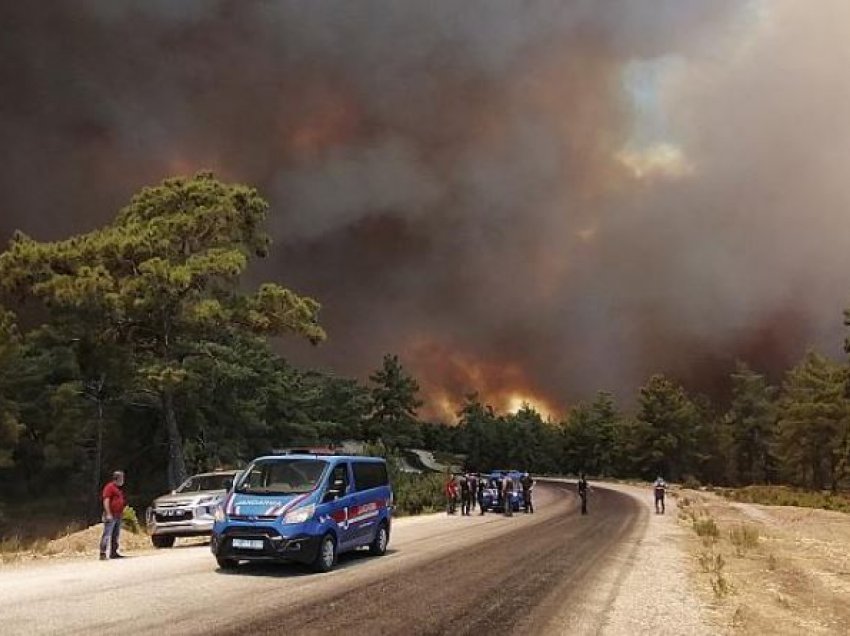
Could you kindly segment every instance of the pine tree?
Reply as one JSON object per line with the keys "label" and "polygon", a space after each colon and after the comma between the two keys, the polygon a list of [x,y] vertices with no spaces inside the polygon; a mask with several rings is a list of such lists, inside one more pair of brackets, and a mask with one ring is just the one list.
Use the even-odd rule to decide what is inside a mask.
{"label": "pine tree", "polygon": [[754,484],[776,481],[775,460],[772,453],[777,423],[777,389],[769,385],[764,377],[750,369],[745,363],[739,362],[732,376],[732,399],[730,407],[724,419],[729,439],[729,476],[735,484]]}
{"label": "pine tree", "polygon": [[661,375],[654,375],[640,391],[638,402],[638,410],[630,431],[630,452],[638,474],[650,479],[659,474],[670,480],[676,481],[691,473],[694,465],[695,438],[699,421],[699,414],[696,406],[687,395],[682,387]]}
{"label": "pine tree", "polygon": [[317,321],[318,303],[269,282],[250,295],[242,290],[241,277],[251,257],[266,255],[270,239],[262,228],[269,207],[253,188],[223,184],[204,172],[191,179],[169,179],[158,186],[141,190],[107,227],[57,242],[39,242],[18,233],[0,259],[0,285],[22,298],[33,296],[45,302],[55,323],[89,321],[98,326],[100,337],[130,350],[137,383],[161,414],[168,444],[168,482],[174,487],[187,476],[176,400],[181,396],[187,377],[187,361],[194,356],[203,355],[208,342],[224,342],[237,333],[274,336],[295,332],[316,343],[325,337]]}
{"label": "pine tree", "polygon": [[847,472],[850,426],[850,403],[847,396],[848,368],[813,351],[808,353],[802,362],[787,374],[780,401],[777,450],[786,476],[793,483],[819,489],[829,486],[835,492]]}
{"label": "pine tree", "polygon": [[373,411],[368,427],[369,438],[375,440],[381,440],[391,451],[417,444],[420,437],[418,429],[417,410],[423,403],[418,399],[419,386],[415,379],[406,373],[396,355],[385,355],[382,368],[371,375]]}

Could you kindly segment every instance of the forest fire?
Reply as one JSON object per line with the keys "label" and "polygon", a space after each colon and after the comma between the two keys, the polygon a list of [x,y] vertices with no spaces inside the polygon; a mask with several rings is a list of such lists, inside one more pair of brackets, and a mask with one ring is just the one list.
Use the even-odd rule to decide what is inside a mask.
{"label": "forest fire", "polygon": [[424,418],[451,423],[455,422],[466,400],[473,396],[484,405],[492,407],[497,413],[516,413],[527,406],[539,413],[543,419],[557,419],[562,411],[552,400],[539,394],[533,387],[533,383],[518,364],[507,361],[480,360],[465,352],[447,350],[438,344],[423,342],[416,347],[411,357],[411,365],[415,375],[419,377],[425,403],[421,411]]}

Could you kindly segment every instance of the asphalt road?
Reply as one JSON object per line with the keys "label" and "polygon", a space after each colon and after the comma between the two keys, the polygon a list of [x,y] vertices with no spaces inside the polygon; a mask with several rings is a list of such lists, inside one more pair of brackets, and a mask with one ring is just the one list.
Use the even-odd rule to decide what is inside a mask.
{"label": "asphalt road", "polygon": [[627,494],[599,487],[592,492],[589,516],[579,515],[574,487],[564,484],[541,484],[536,488],[538,513],[507,518],[494,514],[469,517],[439,515],[397,520],[387,556],[376,558],[358,554],[343,557],[336,570],[321,576],[299,566],[244,565],[234,572],[219,571],[207,547],[178,548],[116,562],[78,561],[0,569],[0,625],[4,634],[96,634],[120,631],[163,634],[332,633],[349,628],[361,633],[412,634],[596,633],[604,623],[606,610],[630,564],[628,554],[648,521],[648,509]]}

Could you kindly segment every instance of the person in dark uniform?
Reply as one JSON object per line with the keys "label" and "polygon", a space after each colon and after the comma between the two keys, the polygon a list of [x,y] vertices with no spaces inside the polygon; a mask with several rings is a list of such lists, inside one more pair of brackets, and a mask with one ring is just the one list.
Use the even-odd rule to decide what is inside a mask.
{"label": "person in dark uniform", "polygon": [[665,514],[665,497],[667,485],[663,478],[659,475],[654,483],[655,506],[656,514]]}
{"label": "person in dark uniform", "polygon": [[480,475],[477,484],[477,500],[480,512],[480,516],[485,514],[484,499],[485,485],[486,487],[485,481]]}
{"label": "person in dark uniform", "polygon": [[503,495],[502,499],[503,503],[503,511],[506,516],[513,517],[512,495],[514,488],[513,481],[509,474],[505,474],[502,483],[502,491]]}
{"label": "person in dark uniform", "polygon": [[533,502],[532,498],[533,494],[534,480],[527,471],[523,475],[520,481],[522,489],[523,495],[525,513],[534,513]]}
{"label": "person in dark uniform", "polygon": [[477,499],[478,483],[478,476],[471,472],[468,476],[469,486],[471,501],[471,510],[475,510],[476,506]]}
{"label": "person in dark uniform", "polygon": [[578,494],[581,500],[581,514],[584,515],[588,514],[587,510],[587,506],[588,484],[584,473],[580,473],[580,478],[577,485],[578,490]]}
{"label": "person in dark uniform", "polygon": [[461,508],[462,516],[466,516],[470,515],[471,503],[472,498],[468,475],[460,475],[460,486]]}

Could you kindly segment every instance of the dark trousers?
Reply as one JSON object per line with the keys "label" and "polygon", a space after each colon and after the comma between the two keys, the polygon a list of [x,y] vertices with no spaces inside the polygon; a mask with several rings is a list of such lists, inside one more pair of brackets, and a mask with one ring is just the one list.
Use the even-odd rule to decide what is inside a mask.
{"label": "dark trousers", "polygon": [[456,510],[456,497],[447,497],[447,510],[448,514],[455,514]]}
{"label": "dark trousers", "polygon": [[108,520],[104,520],[104,524],[103,531],[100,543],[100,554],[114,556],[118,553],[119,545],[119,537],[121,526],[121,517]]}
{"label": "dark trousers", "polygon": [[[663,494],[660,495],[656,494],[655,499],[655,503],[656,513],[665,514],[665,499]],[[660,511],[658,510],[660,506]]]}
{"label": "dark trousers", "polygon": [[581,499],[581,514],[584,515],[588,514],[587,509],[587,494],[588,493],[584,492],[583,493],[579,493],[579,495]]}
{"label": "dark trousers", "polygon": [[472,503],[472,499],[470,494],[467,493],[462,495],[461,500],[461,505],[462,515],[469,515],[471,510]]}
{"label": "dark trousers", "polygon": [[526,513],[534,513],[532,495],[530,491],[523,492],[524,505],[524,509]]}
{"label": "dark trousers", "polygon": [[483,494],[478,496],[478,504],[480,512],[479,515],[485,515],[484,500]]}

